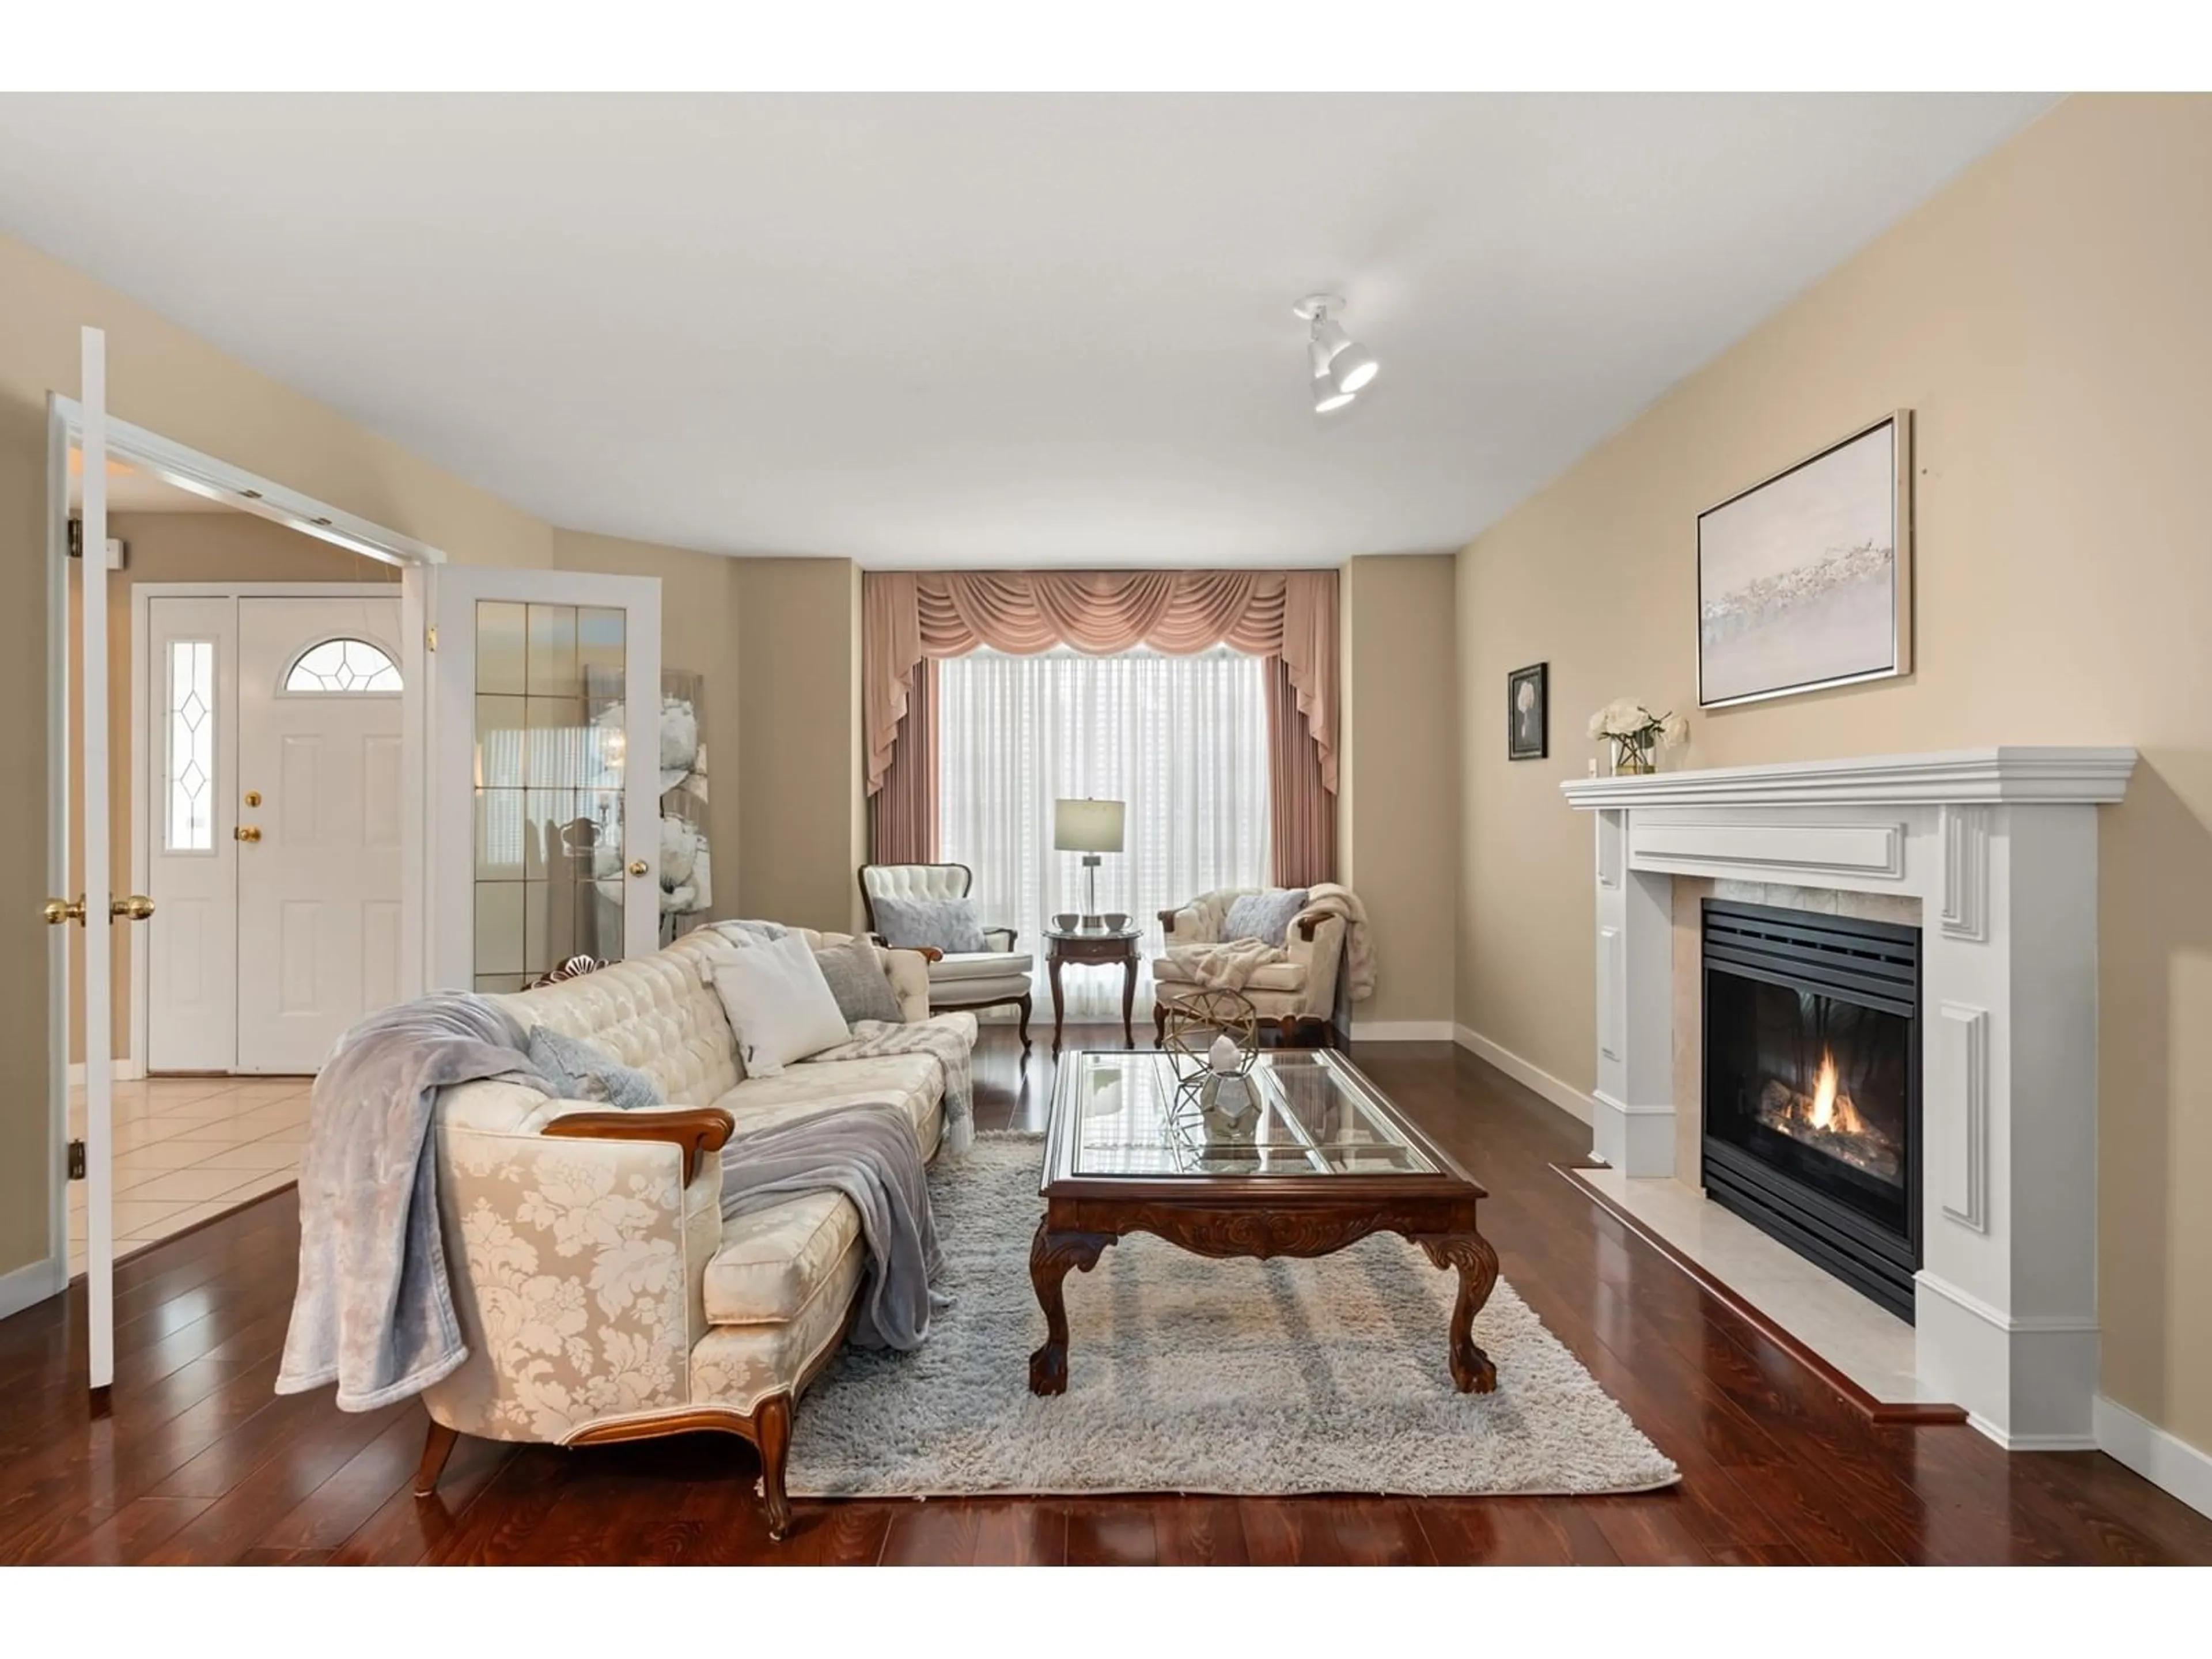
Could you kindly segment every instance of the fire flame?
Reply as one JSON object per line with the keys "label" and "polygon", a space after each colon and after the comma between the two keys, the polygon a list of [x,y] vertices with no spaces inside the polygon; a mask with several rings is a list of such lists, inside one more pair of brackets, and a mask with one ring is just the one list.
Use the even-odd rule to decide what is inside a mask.
{"label": "fire flame", "polygon": [[1841,1091],[1832,1055],[1825,1048],[1810,1110],[1809,1121],[1813,1128],[1849,1135],[1865,1134],[1866,1127],[1848,1096]]}

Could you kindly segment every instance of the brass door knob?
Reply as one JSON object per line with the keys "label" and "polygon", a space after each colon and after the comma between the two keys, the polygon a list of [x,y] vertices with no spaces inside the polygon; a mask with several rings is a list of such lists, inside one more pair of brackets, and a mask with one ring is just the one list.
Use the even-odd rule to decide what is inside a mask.
{"label": "brass door knob", "polygon": [[632,860],[627,866],[628,873],[634,877],[643,877],[649,872],[649,865],[644,860]]}
{"label": "brass door knob", "polygon": [[155,914],[155,905],[147,896],[133,894],[112,900],[110,906],[112,917],[137,922],[149,919]]}
{"label": "brass door knob", "polygon": [[242,842],[258,842],[262,838],[262,830],[257,825],[245,825],[234,828],[234,839]]}
{"label": "brass door knob", "polygon": [[256,807],[262,804],[263,797],[258,790],[248,790],[243,796],[244,804],[249,807]]}
{"label": "brass door knob", "polygon": [[42,914],[46,925],[60,925],[73,920],[82,924],[87,914],[84,896],[80,896],[75,900],[51,899],[44,905]]}

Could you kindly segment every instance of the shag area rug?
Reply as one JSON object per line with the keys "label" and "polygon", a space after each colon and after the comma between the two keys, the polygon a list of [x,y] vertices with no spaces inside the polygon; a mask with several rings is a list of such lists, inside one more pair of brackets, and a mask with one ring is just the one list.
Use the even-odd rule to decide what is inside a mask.
{"label": "shag area rug", "polygon": [[846,1348],[798,1403],[787,1484],[794,1497],[855,1497],[1161,1492],[1213,1493],[1580,1494],[1643,1491],[1675,1482],[1679,1472],[1501,1279],[1473,1333],[1498,1366],[1498,1389],[1488,1396],[1456,1393],[1447,1371],[1447,1324],[1456,1279],[1396,1236],[1379,1236],[1317,1260],[1206,1260],[1144,1234],[1109,1247],[1091,1273],[1068,1274],[1069,1389],[1042,1399],[1028,1391],[1029,1356],[1045,1332],[1028,1272],[1028,1248],[1041,1212],[1039,1139],[984,1135],[964,1161],[939,1160],[930,1176],[952,1307],[937,1315],[923,1346],[906,1355]]}

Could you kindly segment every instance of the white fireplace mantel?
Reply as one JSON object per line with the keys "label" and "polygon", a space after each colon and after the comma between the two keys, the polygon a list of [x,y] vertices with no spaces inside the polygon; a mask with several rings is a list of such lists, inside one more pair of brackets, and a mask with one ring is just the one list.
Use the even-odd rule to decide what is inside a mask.
{"label": "white fireplace mantel", "polygon": [[1570,805],[1595,815],[1596,1086],[1592,1097],[1595,1155],[1631,1177],[1675,1175],[1673,878],[1689,875],[1917,900],[1922,918],[1922,1269],[1915,1277],[1915,1348],[1922,1384],[1966,1407],[1978,1426],[2011,1447],[2088,1446],[2098,1370],[2095,1257],[2097,807],[2121,800],[2137,756],[2130,747],[2008,747],[1569,781],[1560,787]]}
{"label": "white fireplace mantel", "polygon": [[1845,804],[1850,805],[2099,805],[2120,801],[2138,756],[2133,748],[2001,746],[1933,753],[1775,764],[1567,781],[1561,793],[1578,811],[1693,805]]}

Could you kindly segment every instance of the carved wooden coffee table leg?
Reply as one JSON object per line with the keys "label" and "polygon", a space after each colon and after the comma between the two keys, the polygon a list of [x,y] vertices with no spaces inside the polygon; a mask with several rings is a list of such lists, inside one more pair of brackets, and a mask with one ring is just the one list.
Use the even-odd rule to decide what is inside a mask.
{"label": "carved wooden coffee table leg", "polygon": [[1064,1394],[1066,1386],[1068,1330],[1061,1285],[1070,1268],[1090,1272],[1105,1247],[1115,1242],[1113,1235],[1051,1231],[1048,1218],[1040,1223],[1030,1250],[1030,1271],[1033,1286],[1048,1322],[1048,1340],[1031,1355],[1030,1378],[1030,1391],[1042,1396]]}
{"label": "carved wooden coffee table leg", "polygon": [[1473,1320],[1488,1300],[1499,1273],[1498,1260],[1492,1246],[1477,1233],[1421,1238],[1418,1242],[1436,1267],[1456,1268],[1460,1283],[1449,1326],[1449,1366],[1455,1383],[1460,1392],[1491,1393],[1496,1389],[1496,1367],[1486,1353],[1472,1341]]}

